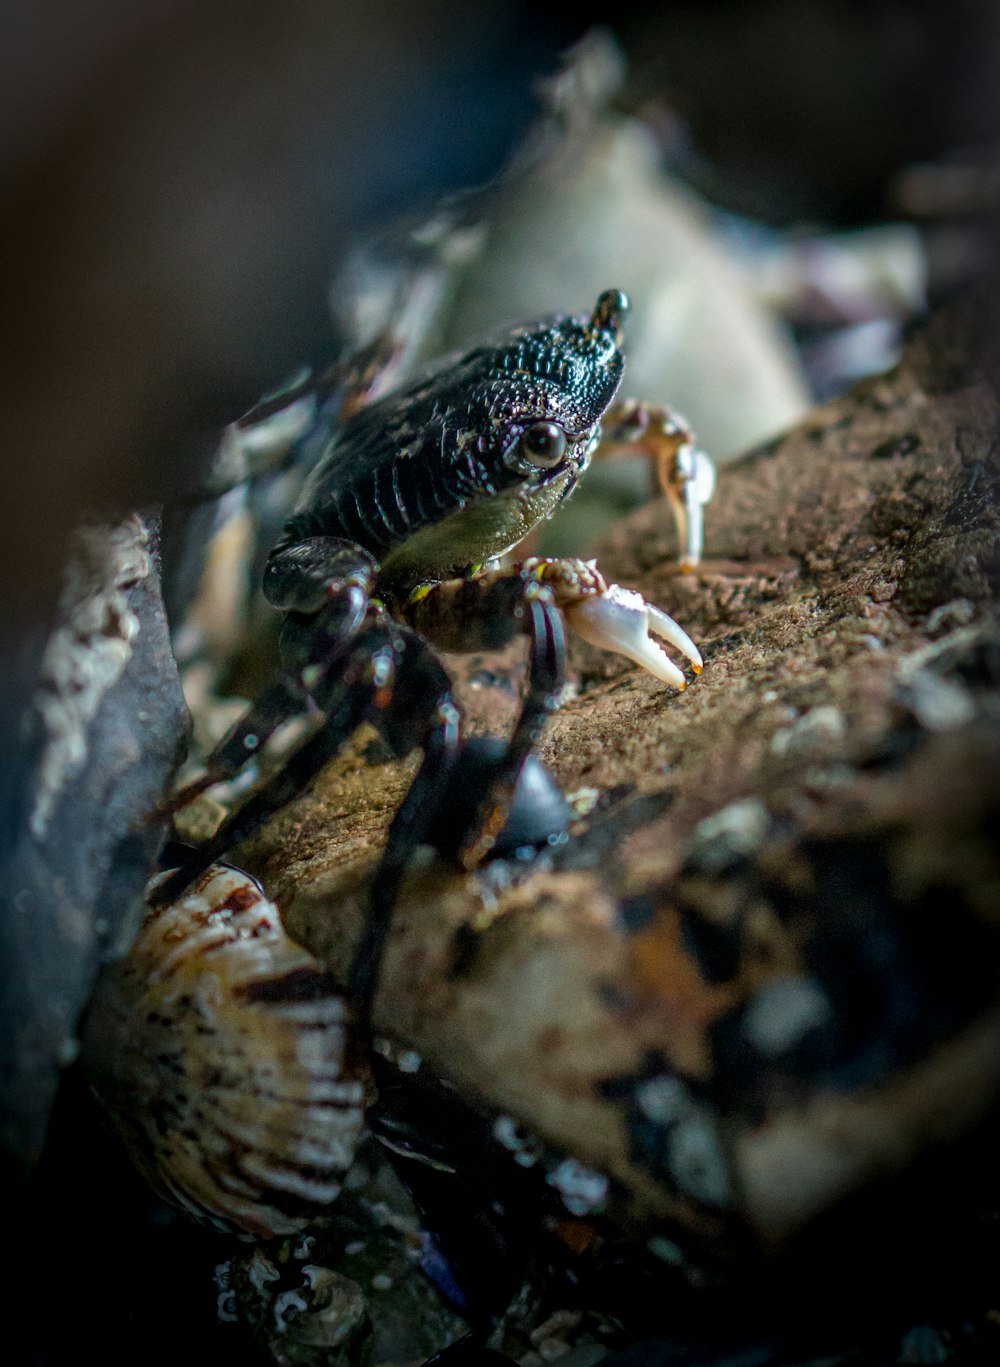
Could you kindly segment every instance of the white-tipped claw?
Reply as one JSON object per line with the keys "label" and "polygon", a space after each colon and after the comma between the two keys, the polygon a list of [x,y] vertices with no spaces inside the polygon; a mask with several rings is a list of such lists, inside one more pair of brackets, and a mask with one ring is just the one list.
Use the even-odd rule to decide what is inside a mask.
{"label": "white-tipped claw", "polygon": [[648,628],[667,641],[682,653],[691,663],[695,673],[701,673],[703,666],[703,659],[698,649],[689,636],[677,622],[657,607],[643,601],[648,617]]}
{"label": "white-tipped claw", "polygon": [[590,643],[622,655],[640,665],[662,681],[682,690],[687,686],[684,676],[662,649],[649,635],[650,631],[668,642],[688,658],[697,673],[703,668],[701,655],[688,635],[673,619],[656,607],[647,603],[640,594],[617,585],[610,585],[605,593],[588,597],[565,608],[565,614],[573,630]]}

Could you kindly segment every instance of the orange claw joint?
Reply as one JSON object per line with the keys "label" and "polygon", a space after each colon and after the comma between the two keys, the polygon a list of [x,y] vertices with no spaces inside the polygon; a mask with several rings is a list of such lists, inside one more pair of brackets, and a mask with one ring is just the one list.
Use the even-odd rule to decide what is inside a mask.
{"label": "orange claw joint", "polygon": [[605,593],[590,596],[563,608],[566,618],[573,630],[591,644],[622,655],[644,668],[660,680],[680,690],[687,686],[683,673],[669,658],[661,646],[650,637],[650,631],[678,650],[691,662],[694,672],[699,673],[703,664],[701,654],[688,635],[671,617],[646,601],[640,594],[617,585],[610,585]]}
{"label": "orange claw joint", "polygon": [[700,562],[703,549],[703,508],[713,495],[715,487],[715,466],[705,453],[690,443],[685,443],[660,465],[660,482],[671,503],[681,550],[680,565],[683,570],[692,570]]}

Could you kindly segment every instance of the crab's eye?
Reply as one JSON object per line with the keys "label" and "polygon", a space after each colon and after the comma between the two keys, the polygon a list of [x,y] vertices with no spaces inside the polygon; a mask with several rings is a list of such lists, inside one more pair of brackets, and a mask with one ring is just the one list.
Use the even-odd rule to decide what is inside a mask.
{"label": "crab's eye", "polygon": [[562,427],[553,422],[541,421],[528,426],[521,436],[518,445],[519,454],[532,464],[547,470],[557,465],[564,455],[567,447],[567,437]]}

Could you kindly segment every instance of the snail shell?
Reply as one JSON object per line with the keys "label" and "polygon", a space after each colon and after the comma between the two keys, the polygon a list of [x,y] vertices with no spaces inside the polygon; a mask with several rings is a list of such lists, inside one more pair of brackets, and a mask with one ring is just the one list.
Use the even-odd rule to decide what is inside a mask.
{"label": "snail shell", "polygon": [[251,878],[237,870],[215,864],[179,900],[149,914],[129,954],[106,973],[89,1014],[83,1039],[91,1086],[124,1140],[136,1165],[157,1191],[199,1219],[242,1235],[268,1238],[297,1232],[335,1200],[362,1131],[365,1072],[349,1046],[347,1008],[325,967],[285,935],[277,910]]}

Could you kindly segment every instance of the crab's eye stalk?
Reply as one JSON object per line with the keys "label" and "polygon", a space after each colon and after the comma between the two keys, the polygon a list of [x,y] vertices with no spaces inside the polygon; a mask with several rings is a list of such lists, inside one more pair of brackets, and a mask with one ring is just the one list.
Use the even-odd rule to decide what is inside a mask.
{"label": "crab's eye stalk", "polygon": [[531,464],[542,469],[551,469],[559,463],[565,454],[567,447],[567,437],[563,428],[555,422],[541,421],[532,424],[523,431],[518,444],[518,453]]}
{"label": "crab's eye stalk", "polygon": [[593,328],[607,331],[613,334],[620,345],[624,322],[630,310],[630,300],[622,290],[613,289],[604,292],[598,298],[592,319]]}

